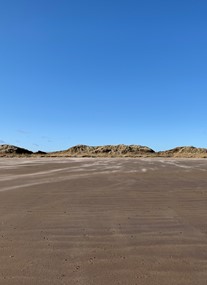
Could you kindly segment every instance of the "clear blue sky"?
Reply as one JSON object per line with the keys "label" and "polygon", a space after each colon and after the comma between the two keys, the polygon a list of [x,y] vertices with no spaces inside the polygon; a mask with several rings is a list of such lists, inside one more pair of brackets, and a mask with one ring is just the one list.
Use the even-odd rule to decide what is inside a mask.
{"label": "clear blue sky", "polygon": [[162,150],[184,145],[191,145],[207,148],[207,1],[203,0],[75,0],[9,0],[0,2],[0,143],[7,143],[21,146],[35,151],[39,149],[47,151],[65,149],[77,144],[99,145],[108,144],[137,144],[146,145],[156,150]]}

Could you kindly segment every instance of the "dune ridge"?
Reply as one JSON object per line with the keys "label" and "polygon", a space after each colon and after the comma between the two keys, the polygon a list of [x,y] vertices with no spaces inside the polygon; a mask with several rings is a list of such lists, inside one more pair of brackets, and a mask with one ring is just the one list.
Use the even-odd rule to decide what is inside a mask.
{"label": "dune ridge", "polygon": [[138,145],[126,145],[122,144],[116,145],[91,146],[85,145],[77,145],[61,151],[47,152],[41,151],[33,152],[24,148],[12,145],[4,144],[0,146],[0,157],[21,157],[32,156],[55,157],[157,157],[192,158],[207,158],[207,148],[199,148],[191,146],[186,146],[176,147],[172,149],[163,151],[159,151],[157,152],[150,148],[146,146]]}

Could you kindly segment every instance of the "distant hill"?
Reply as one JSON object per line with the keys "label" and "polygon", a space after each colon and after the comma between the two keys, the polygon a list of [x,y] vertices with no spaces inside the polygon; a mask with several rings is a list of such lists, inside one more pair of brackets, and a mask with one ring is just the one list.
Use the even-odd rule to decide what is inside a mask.
{"label": "distant hill", "polygon": [[205,148],[198,148],[191,146],[183,146],[181,147],[177,147],[169,150],[157,152],[158,157],[159,156],[168,157],[187,157],[185,158],[196,157],[207,158],[207,149]]}
{"label": "distant hill", "polygon": [[125,156],[123,157],[130,156],[144,156],[149,155],[155,153],[154,150],[151,149],[145,146],[135,145],[127,145],[121,144],[119,145],[113,145],[97,146],[77,145],[68,149],[64,151],[56,152],[51,154],[63,156],[79,156],[83,157],[84,156],[105,157],[120,157]]}
{"label": "distant hill", "polygon": [[92,146],[82,145],[77,145],[70,148],[66,150],[46,153],[42,151],[35,152],[16,146],[4,144],[5,145],[0,145],[0,157],[30,156],[53,157],[158,157],[197,158],[207,158],[207,148],[198,148],[191,146],[187,146],[177,147],[169,150],[156,152],[152,149],[146,146],[136,145],[126,145],[122,144],[116,145]]}
{"label": "distant hill", "polygon": [[4,156],[5,155],[9,156],[20,155],[31,155],[33,152],[23,148],[11,145],[3,144],[4,145],[0,145],[0,156]]}

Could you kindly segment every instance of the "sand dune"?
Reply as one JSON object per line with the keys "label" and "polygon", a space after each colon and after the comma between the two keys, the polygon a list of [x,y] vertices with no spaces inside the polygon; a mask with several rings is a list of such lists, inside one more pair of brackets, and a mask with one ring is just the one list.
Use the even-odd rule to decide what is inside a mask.
{"label": "sand dune", "polygon": [[120,144],[118,145],[90,146],[84,145],[78,145],[71,147],[67,150],[50,152],[47,153],[42,151],[34,152],[30,151],[26,149],[11,145],[0,145],[0,157],[30,157],[28,156],[37,157],[167,157],[190,158],[207,158],[207,148],[198,148],[191,146],[177,147],[169,150],[156,152],[152,149],[146,146],[136,145],[128,145]]}

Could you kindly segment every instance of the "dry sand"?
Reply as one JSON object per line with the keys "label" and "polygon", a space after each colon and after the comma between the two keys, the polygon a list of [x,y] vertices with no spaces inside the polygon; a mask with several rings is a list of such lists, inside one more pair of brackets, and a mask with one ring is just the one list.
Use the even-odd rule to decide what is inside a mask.
{"label": "dry sand", "polygon": [[57,284],[106,285],[118,284],[141,285],[202,285],[207,284],[207,160],[197,159],[163,159],[159,158],[145,159],[60,159],[43,158],[39,159],[9,159],[1,158],[0,163],[0,284],[11,285]]}

